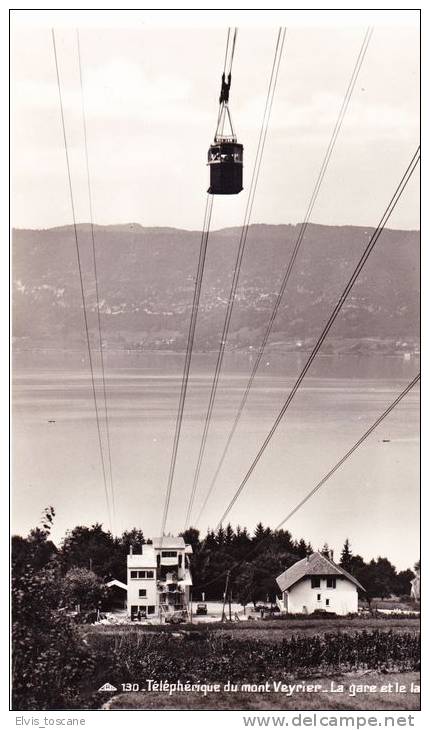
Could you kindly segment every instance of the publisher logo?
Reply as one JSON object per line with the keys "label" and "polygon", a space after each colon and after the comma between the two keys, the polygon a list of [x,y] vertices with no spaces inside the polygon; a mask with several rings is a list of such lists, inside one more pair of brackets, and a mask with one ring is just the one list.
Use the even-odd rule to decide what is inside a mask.
{"label": "publisher logo", "polygon": [[108,682],[107,682],[98,689],[99,692],[113,692],[117,691],[117,688]]}

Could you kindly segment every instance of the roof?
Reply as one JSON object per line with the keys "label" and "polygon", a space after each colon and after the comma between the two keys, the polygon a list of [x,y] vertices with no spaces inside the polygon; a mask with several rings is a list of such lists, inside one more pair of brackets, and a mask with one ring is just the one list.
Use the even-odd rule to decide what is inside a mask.
{"label": "roof", "polygon": [[114,579],[106,583],[106,586],[110,588],[115,586],[125,590],[127,591],[127,585],[120,581],[116,579]]}
{"label": "roof", "polygon": [[164,537],[157,537],[152,539],[154,549],[163,549],[167,550],[172,549],[185,549],[185,543],[183,537],[162,536]]}
{"label": "roof", "polygon": [[358,580],[342,568],[325,556],[318,552],[314,552],[309,557],[298,561],[280,575],[276,579],[281,591],[287,590],[303,578],[307,576],[341,576],[346,578],[356,585],[360,589],[365,590]]}

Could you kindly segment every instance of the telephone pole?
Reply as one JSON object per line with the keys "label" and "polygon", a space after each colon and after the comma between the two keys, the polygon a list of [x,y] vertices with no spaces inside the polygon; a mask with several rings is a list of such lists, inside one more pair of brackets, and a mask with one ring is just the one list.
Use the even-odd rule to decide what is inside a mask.
{"label": "telephone pole", "polygon": [[221,621],[225,621],[225,607],[227,596],[227,592],[229,583],[230,575],[230,570],[228,570],[226,576],[226,580],[224,593],[223,602],[222,614]]}

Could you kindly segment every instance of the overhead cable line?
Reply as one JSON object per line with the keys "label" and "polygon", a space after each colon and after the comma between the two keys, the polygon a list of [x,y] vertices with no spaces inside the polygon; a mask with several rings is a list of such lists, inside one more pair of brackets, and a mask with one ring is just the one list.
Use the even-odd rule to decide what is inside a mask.
{"label": "overhead cable line", "polygon": [[276,44],[260,131],[248,197],[245,212],[244,221],[241,231],[226,313],[217,361],[213,378],[209,400],[199,452],[186,514],[185,529],[188,527],[190,519],[202,464],[219,380],[231,319],[248,232],[254,199],[260,171],[262,159],[280,66],[285,39],[286,29],[281,27],[278,32]]}
{"label": "overhead cable line", "polygon": [[112,509],[114,531],[116,528],[116,518],[115,495],[112,466],[111,447],[109,419],[107,403],[107,397],[104,358],[102,339],[98,274],[96,251],[93,209],[93,203],[89,162],[85,105],[85,100],[83,79],[81,57],[79,31],[76,29],[77,50],[78,56],[82,114],[84,138],[84,143],[86,166],[87,183],[89,206],[91,234],[93,266],[94,272],[99,342],[99,348],[102,380],[107,447]]}
{"label": "overhead cable line", "polygon": [[[382,422],[420,380],[420,372],[415,377],[386,409],[344,455],[306,495],[281,521],[274,529],[274,532],[279,531],[290,518],[299,511],[354,453]],[[269,537],[263,537],[246,555],[245,557],[238,561],[228,568],[230,571],[240,566],[255,552],[261,548],[263,544],[269,540]],[[194,589],[203,588],[220,579],[226,573],[226,569],[209,581],[194,587]]]}
{"label": "overhead cable line", "polygon": [[112,522],[106,475],[106,471],[103,450],[99,414],[96,393],[95,380],[90,341],[87,311],[84,288],[77,229],[69,156],[62,97],[61,85],[58,62],[54,29],[51,29],[56,72],[57,85],[59,97],[59,101],[64,147],[65,153],[70,200],[73,222],[74,235],[77,259],[77,264],[79,276],[86,338],[92,385],[92,389],[95,411],[100,455],[104,487],[109,522],[112,530]]}
{"label": "overhead cable line", "polygon": [[252,463],[219,521],[217,527],[221,526],[226,517],[234,505],[248,481],[284,416],[304,378],[320,349],[350,292],[381,234],[401,196],[420,159],[420,147],[418,146],[394,193],[369,241],[346,286],[339,298],[327,322],[297,380],[286,400]]}
{"label": "overhead cable line", "polygon": [[[206,203],[202,232],[198,265],[195,286],[191,317],[188,334],[187,347],[181,386],[170,464],[163,511],[161,529],[161,537],[163,538],[165,532],[173,485],[180,437],[191,362],[195,331],[199,306],[200,296],[210,227],[213,203],[213,195],[207,194]],[[232,68],[237,32],[237,28],[234,29],[232,44],[230,44],[231,29],[229,27],[227,37],[223,74],[225,74],[228,65],[230,76]],[[218,126],[220,123],[220,116],[218,116]]]}
{"label": "overhead cable line", "polygon": [[400,394],[350,449],[315,486],[282,520],[276,527],[275,531],[279,530],[320,488],[324,485],[355,451],[370,435],[420,380],[420,372],[415,377]]}
{"label": "overhead cable line", "polygon": [[196,524],[200,521],[202,514],[213,491],[238,425],[265,350],[275,320],[300,248],[307,229],[312,212],[316,201],[340,131],[362,65],[373,30],[369,27],[366,32],[347,87],[330,140],[309,201],[304,220],[302,223],[278,293],[273,310],[260,346],[247,384],[234,421],[226,441],[222,454],[197,518]]}
{"label": "overhead cable line", "polygon": [[206,203],[197,270],[187,344],[176,422],[171,458],[162,519],[161,532],[161,537],[164,536],[171,496],[176,464],[178,448],[180,439],[187,388],[197,319],[208,240],[209,236],[213,202],[213,196],[208,194],[206,199]]}

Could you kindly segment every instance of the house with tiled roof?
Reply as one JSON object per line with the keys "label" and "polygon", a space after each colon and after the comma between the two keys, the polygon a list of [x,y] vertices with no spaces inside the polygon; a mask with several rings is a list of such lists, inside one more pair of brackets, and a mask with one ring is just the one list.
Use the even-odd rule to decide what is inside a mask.
{"label": "house with tiled roof", "polygon": [[282,598],[278,603],[281,610],[286,613],[301,613],[310,614],[316,611],[325,611],[343,615],[358,612],[358,589],[365,590],[358,580],[334,562],[332,551],[330,554],[315,552],[295,563],[276,579],[282,594]]}

